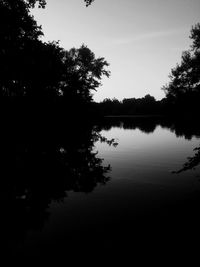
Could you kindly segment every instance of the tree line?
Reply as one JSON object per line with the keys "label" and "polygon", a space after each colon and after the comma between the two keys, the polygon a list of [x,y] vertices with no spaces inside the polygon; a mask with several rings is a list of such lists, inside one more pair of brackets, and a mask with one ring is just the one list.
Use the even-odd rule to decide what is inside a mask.
{"label": "tree line", "polygon": [[176,115],[180,116],[187,115],[191,115],[193,116],[198,114],[199,105],[200,101],[200,23],[198,23],[192,27],[190,37],[192,41],[192,44],[189,50],[183,52],[182,55],[181,62],[175,66],[177,67],[172,68],[171,72],[169,76],[170,82],[164,86],[163,86],[162,90],[164,90],[166,96],[161,100],[157,100],[149,94],[143,97],[138,99],[134,98],[124,99],[120,101],[115,98],[111,99],[105,99],[98,105],[100,110],[102,114],[107,115],[150,115],[160,115]]}
{"label": "tree line", "polygon": [[[149,95],[136,99],[137,98],[124,99],[120,101],[116,99],[106,99],[100,103],[94,103],[93,98],[93,93],[99,88],[103,76],[109,77],[110,73],[108,69],[109,63],[102,57],[96,58],[95,54],[84,44],[79,48],[73,48],[69,50],[64,50],[57,41],[47,42],[42,41],[43,32],[41,26],[39,26],[29,11],[34,7],[45,8],[46,4],[46,0],[4,0],[0,2],[0,99],[2,107],[13,107],[18,103],[16,109],[20,109],[25,110],[41,106],[47,105],[47,103],[54,104],[56,110],[60,109],[61,106],[72,112],[84,113],[86,111],[96,115],[141,115],[146,114],[150,115],[159,114],[197,114],[200,96],[200,22],[192,27],[190,36],[192,43],[190,49],[182,53],[181,63],[176,65],[171,71],[170,76],[170,82],[163,87],[166,97],[159,101],[155,100],[153,96]],[[84,0],[86,6],[88,6],[95,0]]]}
{"label": "tree line", "polygon": [[97,104],[100,114],[105,115],[110,115],[114,116],[127,115],[127,116],[132,115],[154,115],[165,114],[167,111],[168,103],[166,99],[165,98],[161,100],[156,100],[152,95],[148,94],[141,98],[125,98],[121,101],[115,98],[111,99],[108,98]]}

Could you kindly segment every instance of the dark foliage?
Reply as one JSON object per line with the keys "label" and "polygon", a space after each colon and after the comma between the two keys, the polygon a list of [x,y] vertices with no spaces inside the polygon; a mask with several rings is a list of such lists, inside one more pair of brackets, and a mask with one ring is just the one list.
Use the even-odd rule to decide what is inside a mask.
{"label": "dark foliage", "polygon": [[[37,106],[39,102],[45,105],[50,102],[57,102],[57,106],[61,104],[74,106],[77,110],[81,108],[83,103],[88,104],[92,101],[92,90],[97,90],[101,83],[101,79],[103,75],[109,77],[110,72],[105,69],[109,65],[104,58],[96,58],[93,52],[87,46],[83,45],[79,49],[73,48],[68,51],[60,47],[59,42],[52,42],[46,43],[40,40],[43,33],[41,28],[30,14],[30,9],[37,5],[43,9],[47,2],[43,0],[31,0],[27,1],[23,0],[13,1],[10,0],[0,1],[0,29],[1,33],[0,40],[0,96],[3,103],[10,102],[15,102],[24,103],[28,106]],[[92,1],[85,1],[86,5],[90,5]],[[60,100],[60,96],[64,96],[64,100]]]}
{"label": "dark foliage", "polygon": [[141,98],[134,98],[124,99],[120,101],[114,98],[115,99],[106,99],[98,104],[99,111],[100,111],[102,115],[126,116],[145,115],[163,115],[167,113],[169,104],[168,104],[166,99],[162,99],[161,101],[157,101],[154,97],[150,95],[146,95],[145,97]]}
{"label": "dark foliage", "polygon": [[[28,6],[32,8],[35,7],[35,6],[37,3],[40,8],[44,8],[46,4],[47,1],[45,0],[25,0],[25,1],[28,5]],[[92,5],[91,4],[93,1],[94,3],[94,0],[84,0],[85,4],[86,2],[86,6]]]}
{"label": "dark foliage", "polygon": [[198,112],[199,105],[200,99],[200,40],[199,42],[200,36],[200,22],[192,28],[190,37],[193,42],[190,50],[183,52],[182,57],[181,63],[171,70],[170,78],[170,82],[166,86],[162,87],[166,94],[167,99],[172,103],[175,111],[181,113],[190,113],[194,114]]}
{"label": "dark foliage", "polygon": [[73,48],[68,51],[64,52],[63,60],[64,70],[62,80],[59,85],[60,95],[71,97],[77,97],[77,99],[81,99],[86,102],[92,102],[92,91],[96,91],[101,84],[100,82],[102,75],[109,77],[110,73],[105,69],[108,65],[104,58],[98,58],[96,59],[94,54],[87,46],[83,45],[78,49]]}
{"label": "dark foliage", "polygon": [[95,1],[93,0],[84,0],[86,4],[86,6],[92,5],[90,4],[93,2]]}

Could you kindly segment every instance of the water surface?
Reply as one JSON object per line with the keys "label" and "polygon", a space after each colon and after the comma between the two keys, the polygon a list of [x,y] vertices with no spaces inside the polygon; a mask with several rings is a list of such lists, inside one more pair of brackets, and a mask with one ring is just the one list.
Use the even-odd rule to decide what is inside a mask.
{"label": "water surface", "polygon": [[[8,231],[13,233],[6,236],[9,253],[21,258],[30,257],[50,259],[73,259],[75,263],[81,257],[81,261],[92,262],[92,256],[99,260],[109,259],[116,260],[120,257],[133,258],[146,256],[153,257],[155,251],[164,257],[179,255],[184,252],[194,251],[199,248],[194,245],[199,236],[200,168],[188,170],[177,174],[172,172],[181,169],[187,158],[194,155],[193,149],[200,144],[199,131],[185,131],[181,127],[177,127],[173,124],[165,125],[156,122],[152,125],[148,122],[137,123],[133,121],[127,124],[122,121],[115,123],[104,124],[95,126],[92,131],[82,134],[87,142],[78,142],[79,139],[75,138],[76,142],[64,142],[57,151],[60,155],[52,158],[52,153],[42,151],[41,155],[48,154],[48,161],[42,157],[42,165],[47,164],[54,177],[52,181],[44,171],[38,183],[35,175],[29,184],[26,179],[20,182],[19,190],[15,197],[16,213],[8,227]],[[49,163],[49,157],[53,165],[58,161],[62,163],[51,170]],[[100,134],[108,139],[97,138],[96,133],[97,128]],[[65,171],[60,174],[56,169],[62,165]],[[104,141],[115,138],[114,144]],[[65,175],[60,179],[61,175]]]}

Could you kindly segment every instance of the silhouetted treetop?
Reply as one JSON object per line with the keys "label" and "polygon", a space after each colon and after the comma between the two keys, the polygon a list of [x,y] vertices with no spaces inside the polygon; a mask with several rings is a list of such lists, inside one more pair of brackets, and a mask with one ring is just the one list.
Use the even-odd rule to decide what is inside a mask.
{"label": "silhouetted treetop", "polygon": [[60,89],[63,95],[67,94],[72,90],[82,98],[86,101],[90,101],[92,99],[92,95],[91,91],[97,89],[101,84],[101,79],[103,75],[109,77],[110,73],[106,68],[109,64],[107,62],[104,58],[96,58],[94,53],[86,46],[82,45],[79,49],[73,48],[68,51],[65,51],[65,55],[63,60],[65,67],[65,71],[63,83]]}
{"label": "silhouetted treetop", "polygon": [[[33,8],[34,8],[36,4],[38,4],[39,8],[44,8],[46,5],[46,0],[25,0],[25,1],[28,5],[28,7]],[[94,0],[84,0],[84,3],[85,1],[87,8],[90,4],[91,5],[92,2],[94,2]]]}
{"label": "silhouetted treetop", "polygon": [[34,8],[37,3],[39,8],[44,8],[46,5],[46,1],[44,0],[26,0],[26,1],[28,5],[28,7],[33,8]]}
{"label": "silhouetted treetop", "polygon": [[123,115],[121,116],[128,115],[153,115],[157,114],[157,115],[162,113],[161,108],[161,101],[156,101],[156,99],[152,96],[148,94],[141,98],[125,98],[121,101],[115,98],[111,99],[107,98],[102,101],[102,102],[98,103],[98,106],[103,115]]}
{"label": "silhouetted treetop", "polygon": [[194,41],[193,42],[192,48],[195,52],[195,50],[199,50],[200,48],[200,23],[198,23],[194,26],[192,26],[190,38]]}
{"label": "silhouetted treetop", "polygon": [[88,6],[93,2],[95,1],[93,0],[83,0],[86,2],[86,6]]}
{"label": "silhouetted treetop", "polygon": [[[15,1],[5,0],[0,2],[0,93],[1,96],[27,96],[37,98],[41,98],[54,97],[64,95],[73,100],[77,99],[89,102],[92,98],[91,90],[96,90],[101,84],[100,82],[103,75],[108,77],[110,73],[105,69],[108,65],[104,58],[96,58],[93,52],[87,46],[83,45],[80,48],[67,51],[60,47],[59,42],[51,42],[45,43],[40,38],[43,34],[41,27],[39,27],[28,9],[33,8],[37,5],[41,8],[45,7],[47,1],[43,0],[19,0]],[[86,5],[90,5],[92,1],[85,1]]]}
{"label": "silhouetted treetop", "polygon": [[171,70],[171,74],[169,75],[170,81],[167,85],[163,87],[164,92],[165,91],[167,98],[175,104],[181,106],[185,108],[190,106],[190,108],[198,107],[197,106],[200,99],[200,23],[199,23],[192,27],[190,38],[192,39],[193,43],[191,46],[191,49],[183,52],[182,57],[181,63],[176,65],[176,67]]}

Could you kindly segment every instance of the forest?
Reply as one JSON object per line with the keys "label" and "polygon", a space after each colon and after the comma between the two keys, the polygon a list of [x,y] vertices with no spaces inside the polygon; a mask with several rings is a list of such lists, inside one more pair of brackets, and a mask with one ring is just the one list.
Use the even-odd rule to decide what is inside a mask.
{"label": "forest", "polygon": [[[101,86],[101,80],[103,76],[109,77],[111,73],[108,68],[110,64],[102,57],[96,58],[94,53],[84,44],[79,48],[72,48],[68,51],[61,47],[58,41],[46,42],[42,41],[43,32],[41,26],[39,26],[29,11],[33,8],[44,8],[49,1],[39,0],[20,0],[16,1],[6,0],[0,2],[0,29],[1,33],[0,40],[0,96],[1,106],[6,114],[13,113],[19,118],[25,115],[24,110],[28,113],[34,116],[47,113],[45,116],[54,116],[56,113],[68,116],[74,114],[95,117],[109,115],[146,115],[195,116],[198,112],[198,107],[200,96],[200,22],[192,27],[190,35],[192,42],[191,47],[182,53],[181,63],[172,68],[170,75],[170,82],[162,87],[166,96],[161,100],[157,100],[149,94],[141,98],[135,99],[133,90],[133,98],[125,99],[120,101],[115,98],[111,99],[105,99],[99,103],[95,103],[93,99],[93,94]],[[85,5],[88,6],[94,1],[85,1]]]}
{"label": "forest", "polygon": [[[45,8],[47,2],[42,0],[36,1],[31,1],[19,0],[17,1],[7,0],[0,2],[0,29],[1,33],[0,40],[0,97],[2,112],[8,115],[12,118],[19,119],[26,117],[30,120],[43,116],[47,119],[53,116],[59,117],[65,113],[65,116],[78,114],[78,116],[88,114],[88,110],[91,110],[93,91],[97,90],[101,83],[102,76],[109,77],[108,62],[102,57],[96,58],[94,53],[84,44],[79,48],[72,48],[68,51],[61,47],[57,41],[47,42],[42,41],[43,32],[41,28],[34,19],[30,12],[33,7]],[[85,1],[87,7],[91,1]]]}

